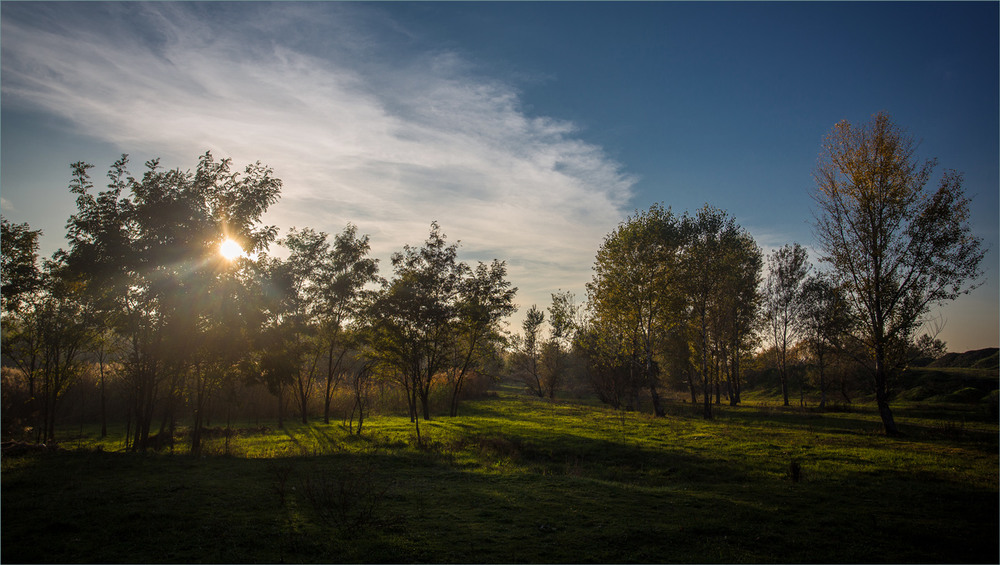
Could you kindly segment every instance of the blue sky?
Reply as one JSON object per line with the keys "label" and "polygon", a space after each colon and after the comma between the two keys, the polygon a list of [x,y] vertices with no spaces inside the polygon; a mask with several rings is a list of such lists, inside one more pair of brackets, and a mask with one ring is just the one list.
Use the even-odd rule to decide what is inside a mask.
{"label": "blue sky", "polygon": [[62,245],[66,218],[75,210],[68,186],[70,163],[82,159],[96,165],[95,181],[120,153],[130,153],[136,175],[147,158],[159,156],[166,166],[190,169],[205,149],[242,165],[260,159],[285,181],[282,199],[265,218],[284,229],[308,226],[335,234],[349,221],[371,236],[375,254],[384,260],[405,244],[420,244],[435,219],[452,241],[461,239],[463,260],[506,259],[522,312],[560,288],[574,291],[582,303],[594,255],[604,235],[633,211],[659,201],[682,213],[709,204],[725,209],[753,234],[765,252],[792,241],[812,246],[812,174],[824,135],[842,118],[858,123],[885,109],[921,143],[918,153],[964,173],[966,191],[974,197],[973,228],[989,244],[986,285],[939,312],[942,336],[953,350],[998,346],[999,79],[998,3],[671,3],[122,3],[3,3],[0,7],[0,84],[2,91],[0,194],[4,217],[45,230],[44,254]]}

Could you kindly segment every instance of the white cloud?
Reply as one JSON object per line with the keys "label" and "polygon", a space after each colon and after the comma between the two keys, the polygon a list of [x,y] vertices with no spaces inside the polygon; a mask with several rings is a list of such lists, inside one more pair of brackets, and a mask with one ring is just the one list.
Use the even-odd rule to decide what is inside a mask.
{"label": "white cloud", "polygon": [[6,198],[0,197],[0,210],[7,212],[11,212],[16,210],[13,204],[8,200]]}
{"label": "white cloud", "polygon": [[[273,167],[284,183],[283,197],[267,218],[285,229],[295,224],[337,233],[349,220],[371,235],[375,253],[384,256],[406,243],[419,244],[426,236],[430,221],[438,220],[451,241],[461,239],[463,256],[506,259],[522,305],[548,304],[548,293],[566,287],[581,293],[601,238],[622,218],[634,181],[598,147],[579,138],[573,123],[522,112],[516,87],[481,75],[456,52],[440,51],[388,53],[379,40],[387,28],[405,38],[397,23],[372,23],[375,12],[359,12],[324,3],[287,8],[253,6],[253,16],[240,19],[229,5],[224,22],[209,26],[200,6],[139,4],[98,17],[85,4],[69,6],[64,16],[40,6],[35,20],[16,13],[2,22],[5,103],[12,101],[67,118],[88,135],[113,143],[125,151],[161,155],[166,166],[190,167],[205,149],[242,163],[259,160]],[[141,36],[126,27],[139,20],[149,29]],[[328,25],[326,34],[308,31],[318,20]],[[287,33],[301,23],[307,37]],[[323,42],[306,44],[312,33]]]}

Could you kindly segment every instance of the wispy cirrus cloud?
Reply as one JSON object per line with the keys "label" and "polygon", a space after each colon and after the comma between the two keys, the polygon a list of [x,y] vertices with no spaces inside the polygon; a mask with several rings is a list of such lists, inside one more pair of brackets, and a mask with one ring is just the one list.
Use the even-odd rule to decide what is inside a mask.
{"label": "wispy cirrus cloud", "polygon": [[556,287],[582,289],[601,238],[621,219],[635,181],[599,147],[582,140],[574,123],[523,112],[516,86],[486,75],[455,52],[429,48],[375,8],[322,3],[261,5],[144,4],[86,4],[5,6],[2,35],[4,101],[65,117],[84,133],[130,151],[161,155],[168,166],[192,167],[194,157],[207,149],[240,163],[262,160],[285,182],[282,199],[268,219],[282,227],[307,226],[336,233],[350,220],[371,236],[375,252],[383,256],[407,243],[420,244],[435,219],[452,240],[461,238],[464,257],[508,260],[512,279],[521,289],[520,304],[545,303]]}

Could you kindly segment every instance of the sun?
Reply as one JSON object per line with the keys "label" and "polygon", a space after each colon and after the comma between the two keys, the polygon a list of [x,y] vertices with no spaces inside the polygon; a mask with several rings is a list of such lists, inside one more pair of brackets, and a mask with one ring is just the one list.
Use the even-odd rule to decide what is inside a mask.
{"label": "sun", "polygon": [[232,261],[244,255],[244,251],[239,243],[232,239],[227,238],[220,244],[219,251],[222,256],[228,261]]}

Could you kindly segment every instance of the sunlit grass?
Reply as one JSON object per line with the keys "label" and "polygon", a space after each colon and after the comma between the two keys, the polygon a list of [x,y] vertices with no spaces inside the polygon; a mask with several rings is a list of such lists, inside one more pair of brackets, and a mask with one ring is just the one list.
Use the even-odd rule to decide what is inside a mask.
{"label": "sunlit grass", "polygon": [[[102,441],[91,428],[68,430],[62,446],[81,450],[3,459],[3,544],[6,555],[26,561],[352,561],[528,562],[715,561],[816,562],[997,561],[997,422],[969,407],[900,406],[898,414],[907,435],[899,440],[881,435],[877,412],[863,405],[841,413],[771,406],[718,406],[715,420],[705,421],[691,404],[670,404],[666,418],[569,403],[551,403],[501,389],[498,398],[463,404],[461,417],[421,422],[421,443],[407,417],[388,415],[367,418],[363,436],[350,435],[343,424],[234,422],[228,440],[217,432],[206,439],[202,458],[189,457],[184,436],[169,450],[150,455],[121,453],[121,429]],[[373,521],[355,532],[321,518],[303,485],[360,474],[383,492]],[[87,507],[86,518],[63,510]],[[800,467],[799,482],[792,479],[792,462]],[[167,554],[154,549],[169,542],[172,548]],[[124,530],[97,524],[132,524]]]}

